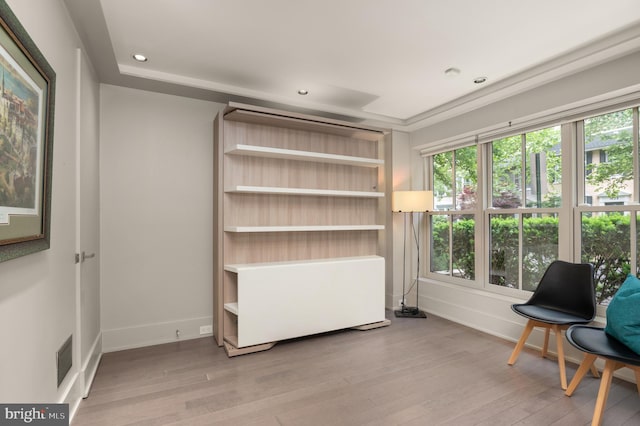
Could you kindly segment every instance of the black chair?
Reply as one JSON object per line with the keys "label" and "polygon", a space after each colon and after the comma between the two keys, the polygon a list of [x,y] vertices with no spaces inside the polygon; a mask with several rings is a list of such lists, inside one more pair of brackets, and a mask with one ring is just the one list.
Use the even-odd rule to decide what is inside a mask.
{"label": "black chair", "polygon": [[571,396],[589,369],[593,367],[594,362],[599,356],[605,360],[605,365],[602,376],[592,421],[592,426],[599,426],[602,421],[602,416],[606,403],[614,371],[624,367],[634,369],[638,391],[640,395],[640,356],[619,341],[605,333],[603,328],[592,327],[580,325],[573,325],[566,331],[566,338],[572,345],[585,353],[584,358],[565,393],[567,396]]}
{"label": "black chair", "polygon": [[562,331],[575,324],[586,324],[592,321],[595,316],[596,308],[593,265],[589,264],[579,264],[562,261],[554,261],[549,265],[532,296],[525,304],[512,304],[512,311],[528,319],[526,326],[508,361],[508,365],[514,365],[530,334],[535,327],[541,327],[545,329],[545,336],[542,351],[543,358],[547,355],[549,335],[552,329],[555,334],[556,338],[560,378],[562,389],[567,388]]}

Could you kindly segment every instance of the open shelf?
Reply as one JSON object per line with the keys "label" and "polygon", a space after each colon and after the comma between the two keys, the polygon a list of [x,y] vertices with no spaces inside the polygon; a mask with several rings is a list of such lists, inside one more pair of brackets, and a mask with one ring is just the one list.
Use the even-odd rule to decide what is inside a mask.
{"label": "open shelf", "polygon": [[378,167],[383,165],[384,161],[380,159],[376,159],[316,152],[268,147],[240,144],[236,144],[224,152],[228,154],[251,156],[280,159],[306,161],[367,167]]}
{"label": "open shelf", "polygon": [[225,193],[267,194],[272,195],[293,195],[316,196],[339,197],[368,198],[380,198],[384,197],[384,193],[372,191],[353,191],[337,190],[317,189],[299,188],[277,187],[247,186],[243,185],[238,185],[225,189]]}
{"label": "open shelf", "polygon": [[318,226],[225,226],[223,231],[234,233],[251,233],[274,232],[309,232],[332,231],[353,231],[384,230],[384,225],[320,225]]}
{"label": "open shelf", "polygon": [[224,309],[227,311],[232,313],[233,314],[238,315],[238,303],[225,303],[224,305]]}

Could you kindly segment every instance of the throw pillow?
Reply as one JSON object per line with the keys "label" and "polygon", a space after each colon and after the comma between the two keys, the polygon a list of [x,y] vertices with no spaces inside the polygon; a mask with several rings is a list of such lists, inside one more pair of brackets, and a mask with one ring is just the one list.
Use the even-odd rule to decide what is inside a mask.
{"label": "throw pillow", "polygon": [[606,313],[607,321],[605,332],[623,343],[636,353],[640,355],[640,280],[633,275],[629,274],[610,302]]}

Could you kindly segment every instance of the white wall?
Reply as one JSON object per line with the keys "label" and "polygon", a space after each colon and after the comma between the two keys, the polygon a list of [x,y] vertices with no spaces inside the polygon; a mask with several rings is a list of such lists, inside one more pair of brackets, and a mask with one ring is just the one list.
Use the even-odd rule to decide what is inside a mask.
{"label": "white wall", "polygon": [[181,339],[200,337],[199,326],[212,324],[213,236],[213,118],[224,105],[215,103],[107,85],[101,85],[101,170],[102,258],[101,269],[103,350],[107,352],[119,349],[176,341],[176,329],[180,329]]}
{"label": "white wall", "polygon": [[76,397],[72,390],[79,367],[77,361],[61,386],[57,389],[55,352],[75,330],[76,303],[75,298],[75,198],[76,62],[76,49],[81,45],[61,0],[8,0],[7,2],[56,73],[55,120],[52,185],[51,248],[43,252],[26,256],[0,264],[0,402],[69,402]]}

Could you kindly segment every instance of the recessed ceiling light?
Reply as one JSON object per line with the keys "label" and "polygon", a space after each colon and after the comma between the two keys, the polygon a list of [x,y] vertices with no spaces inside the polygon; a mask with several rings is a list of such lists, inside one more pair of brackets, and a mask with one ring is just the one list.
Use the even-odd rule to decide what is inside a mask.
{"label": "recessed ceiling light", "polygon": [[460,69],[453,67],[446,69],[444,72],[445,75],[449,77],[454,77],[460,74]]}
{"label": "recessed ceiling light", "polygon": [[304,89],[300,89],[296,92],[300,95],[307,95],[309,93],[308,90]]}
{"label": "recessed ceiling light", "polygon": [[147,62],[148,60],[149,59],[145,56],[141,54],[134,54],[133,57],[136,61],[141,62]]}
{"label": "recessed ceiling light", "polygon": [[487,77],[482,76],[482,77],[475,78],[473,82],[476,84],[481,84],[487,81]]}

